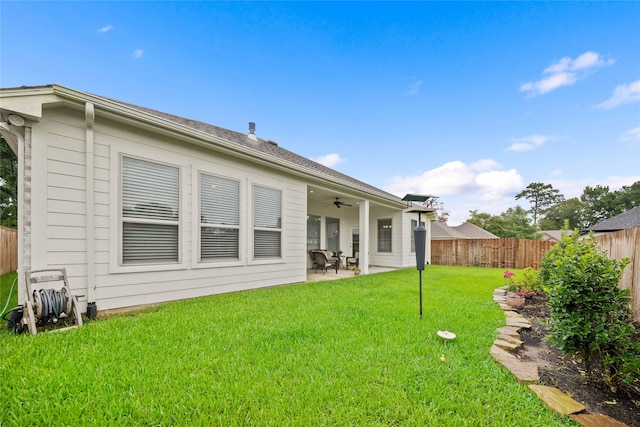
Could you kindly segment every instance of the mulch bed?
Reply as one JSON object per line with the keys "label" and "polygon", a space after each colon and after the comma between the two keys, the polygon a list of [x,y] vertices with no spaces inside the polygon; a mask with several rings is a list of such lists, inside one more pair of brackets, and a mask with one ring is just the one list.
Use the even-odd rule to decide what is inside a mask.
{"label": "mulch bed", "polygon": [[[636,381],[632,386],[620,387],[614,394],[600,378],[596,368],[597,363],[592,362],[592,368],[595,374],[593,378],[589,378],[586,374],[584,363],[576,357],[567,355],[549,345],[546,339],[550,334],[547,320],[550,314],[546,303],[547,299],[543,294],[528,299],[524,307],[518,312],[532,323],[531,329],[522,329],[521,338],[524,344],[516,353],[524,361],[536,362],[539,370],[541,384],[555,387],[566,393],[586,407],[586,413],[606,415],[626,424],[631,427],[640,427],[640,381]],[[640,329],[634,338],[640,341]]]}

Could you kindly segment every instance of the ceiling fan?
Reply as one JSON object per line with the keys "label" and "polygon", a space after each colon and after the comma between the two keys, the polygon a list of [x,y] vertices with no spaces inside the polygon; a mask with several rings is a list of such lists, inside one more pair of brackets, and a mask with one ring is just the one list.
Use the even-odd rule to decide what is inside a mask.
{"label": "ceiling fan", "polygon": [[342,208],[340,207],[345,206],[350,207],[354,205],[350,204],[349,204],[345,202],[342,201],[341,202],[337,196],[336,199],[333,203],[337,208]]}

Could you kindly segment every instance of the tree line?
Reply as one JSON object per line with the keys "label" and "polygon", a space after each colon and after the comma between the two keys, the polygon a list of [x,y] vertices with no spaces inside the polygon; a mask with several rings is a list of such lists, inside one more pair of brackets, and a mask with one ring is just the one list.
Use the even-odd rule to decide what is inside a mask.
{"label": "tree line", "polygon": [[536,182],[530,184],[522,191],[515,196],[515,200],[526,199],[529,203],[530,209],[526,210],[519,205],[498,215],[493,215],[475,210],[470,211],[471,217],[466,221],[480,227],[502,238],[515,238],[540,239],[540,230],[553,230],[564,229],[567,223],[569,229],[578,229],[583,230],[600,222],[640,205],[640,180],[630,184],[612,192],[608,186],[595,185],[595,187],[587,186],[579,197],[567,199],[556,189],[552,185]]}

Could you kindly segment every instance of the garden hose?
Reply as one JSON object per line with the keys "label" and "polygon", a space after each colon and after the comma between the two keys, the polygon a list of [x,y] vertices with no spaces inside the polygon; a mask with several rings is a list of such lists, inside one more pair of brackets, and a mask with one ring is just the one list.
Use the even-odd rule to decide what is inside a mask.
{"label": "garden hose", "polygon": [[42,289],[34,292],[34,299],[36,302],[36,316],[38,319],[38,323],[44,323],[51,321],[57,323],[61,313],[68,313],[69,299],[66,292],[62,291],[57,291],[53,289]]}
{"label": "garden hose", "polygon": [[0,313],[0,318],[4,318],[5,314],[6,314],[20,307],[16,307],[9,310],[7,310],[8,305],[9,305],[14,288],[17,281],[17,275],[11,286],[7,299],[6,303],[4,307]]}
{"label": "garden hose", "polygon": [[[7,309],[11,299],[17,280],[17,275],[12,284],[8,294],[7,300],[4,307],[0,313],[0,318],[8,322],[7,325],[8,329],[13,331],[16,333],[22,333],[22,328],[20,322],[22,315],[17,313],[17,311],[21,311],[23,307],[18,306],[11,309]],[[11,313],[12,315],[7,319],[6,316]]]}

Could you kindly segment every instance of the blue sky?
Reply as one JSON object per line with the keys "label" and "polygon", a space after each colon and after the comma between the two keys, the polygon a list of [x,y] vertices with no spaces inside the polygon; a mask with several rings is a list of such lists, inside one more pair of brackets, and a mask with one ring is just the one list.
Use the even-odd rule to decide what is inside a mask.
{"label": "blue sky", "polygon": [[498,214],[518,204],[528,209],[526,201],[513,198],[532,181],[551,184],[568,198],[580,195],[585,186],[608,185],[612,191],[640,180],[640,2],[411,2],[407,3],[365,2],[16,2],[0,2],[0,87],[59,84],[243,132],[255,121],[257,135],[356,178],[403,197],[407,192],[438,195],[455,226],[469,217],[469,210]]}

